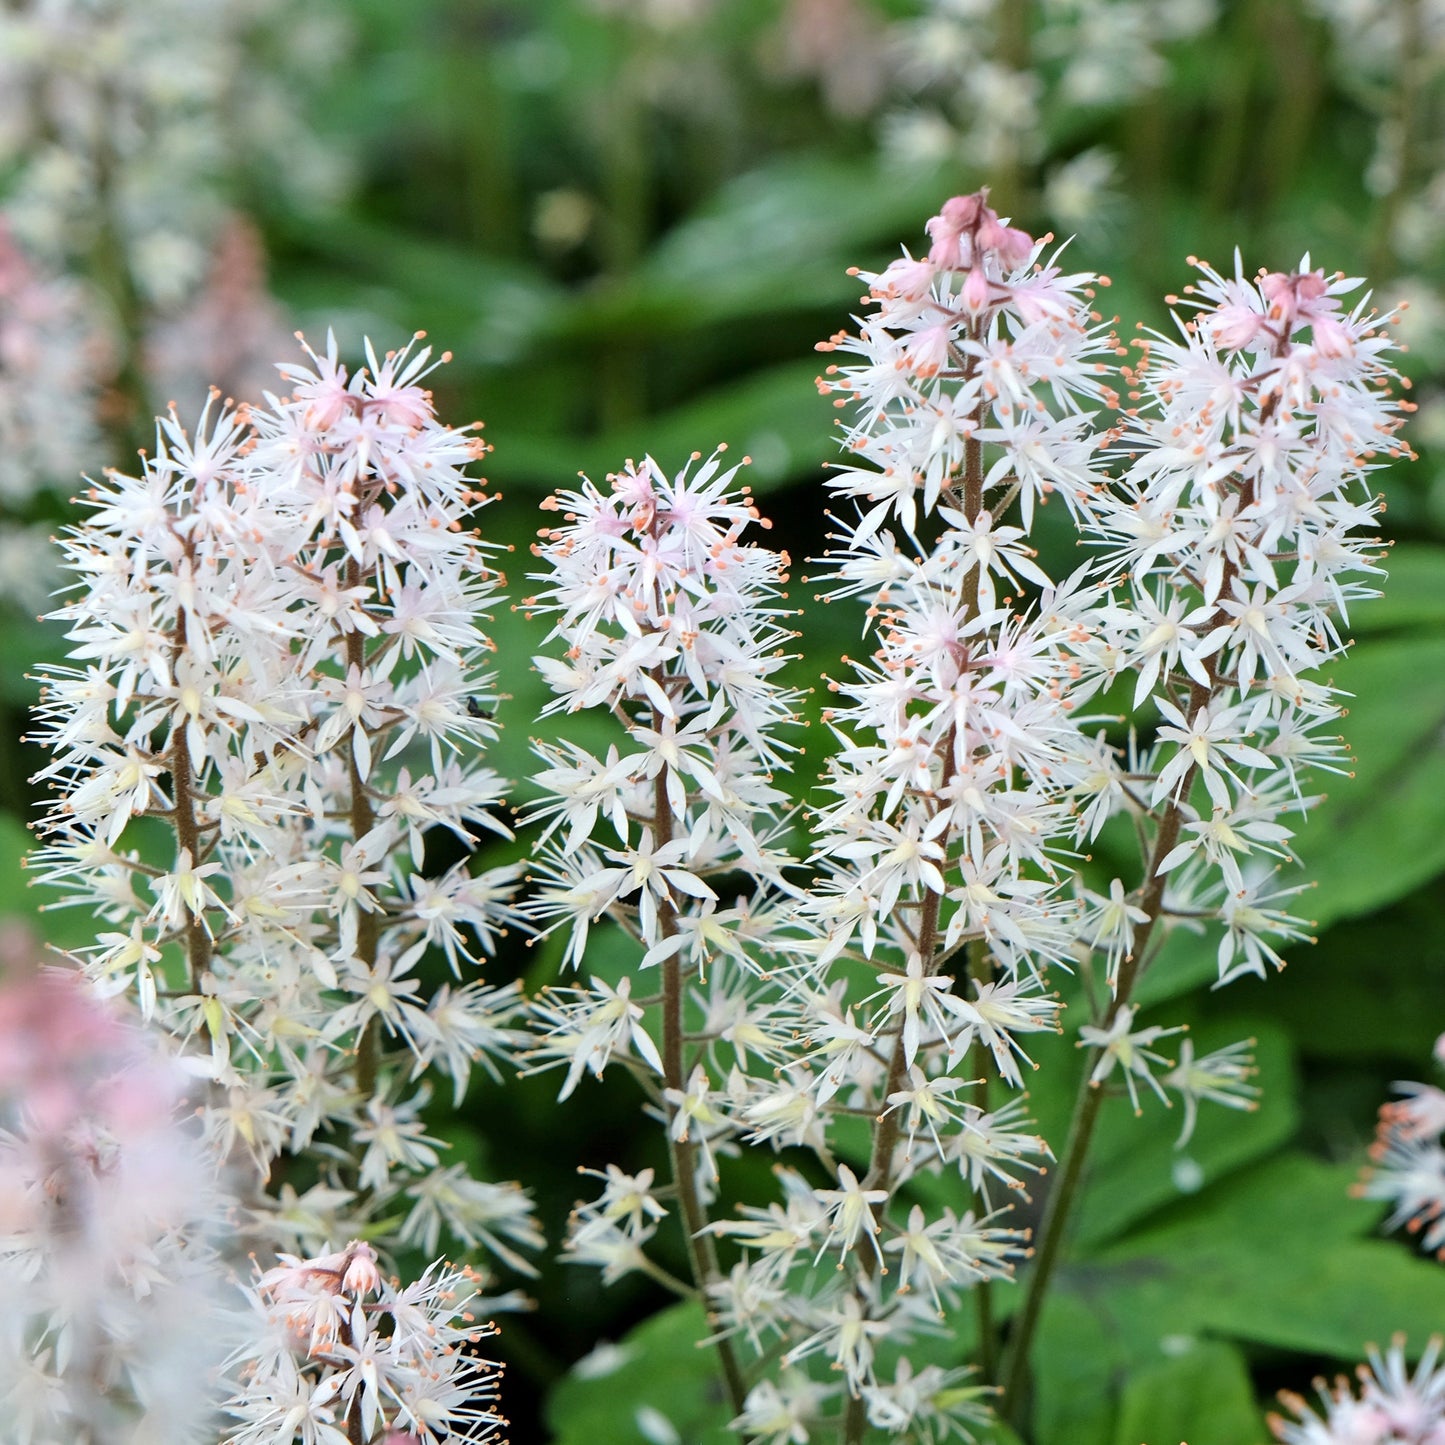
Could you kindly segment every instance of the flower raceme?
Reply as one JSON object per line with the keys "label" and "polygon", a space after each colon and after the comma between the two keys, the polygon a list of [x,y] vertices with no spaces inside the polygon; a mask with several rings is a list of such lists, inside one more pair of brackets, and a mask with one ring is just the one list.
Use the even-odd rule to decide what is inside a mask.
{"label": "flower raceme", "polygon": [[[1173,917],[1216,923],[1220,981],[1279,962],[1276,943],[1302,935],[1271,875],[1291,855],[1285,815],[1306,811],[1310,768],[1341,769],[1336,691],[1312,675],[1343,651],[1341,623],[1379,565],[1367,533],[1376,509],[1367,474],[1399,446],[1383,317],[1343,301],[1360,283],[1310,270],[1227,278],[1204,266],[1174,338],[1147,337],[1116,388],[1102,358],[1122,351],[1092,308],[1094,278],[1069,275],[977,196],[952,200],[929,225],[930,251],[869,276],[868,316],[822,349],[852,358],[821,381],[846,406],[849,459],[833,486],[858,506],[819,578],[834,594],[868,597],[876,651],[837,684],[829,721],[841,739],[816,820],[818,887],[807,906],[823,937],[817,960],[867,961],[883,983],[856,1020],[889,1061],[881,1079],[861,1069],[839,1095],[878,1120],[862,1196],[875,1199],[867,1240],[903,1227],[890,1192],[920,1168],[974,1162],[967,1140],[993,1136],[977,1100],[998,1096],[968,1083],[986,1043],[998,1082],[1017,1088],[1029,1030],[1058,1026],[1051,973],[1099,951],[1108,991],[1080,1035],[1095,1102],[1110,1076],[1184,1102],[1186,1140],[1200,1100],[1252,1108],[1248,1043],[1173,1063],[1150,1046],[1179,1030],[1139,1024],[1129,995]],[[1118,812],[1133,815],[1143,846],[1139,879],[1096,894],[1074,874],[1074,855]],[[1055,582],[1027,541],[1039,511],[1057,495],[1096,561]],[[1118,683],[1160,715],[1148,748],[1116,750],[1085,709]],[[1061,1159],[1032,1288],[1042,1292],[1087,1142],[1086,1127]],[[889,1298],[864,1252],[852,1285],[860,1322],[890,1320]],[[987,1179],[1003,1174],[1003,1149],[970,1178],[988,1205]],[[871,1382],[860,1351],[843,1368],[855,1392]],[[1042,1140],[1023,1146],[1013,1114],[1013,1159],[1043,1156]],[[845,1435],[861,1439],[863,1405],[851,1406]],[[1012,1347],[1025,1358],[1032,1321],[1026,1316]],[[852,1021],[855,1008],[844,992],[834,1007]]]}
{"label": "flower raceme", "polygon": [[[1339,301],[1356,284],[1310,271],[1228,279],[1204,267],[1176,340],[1149,336],[1115,382],[1120,345],[1093,305],[1099,284],[996,215],[984,194],[952,199],[929,224],[930,249],[866,277],[868,314],[821,347],[839,358],[820,382],[844,410],[848,458],[832,489],[854,506],[815,579],[830,599],[865,598],[873,652],[834,682],[825,721],[838,743],[812,815],[812,859],[792,869],[774,770],[794,701],[773,679],[788,641],[777,599],[783,562],[740,538],[756,513],[717,456],[672,478],[650,461],[556,497],[536,552],[548,568],[531,606],[551,617],[560,653],[537,659],[559,713],[605,708],[621,729],[604,753],[544,741],[536,924],[566,933],[565,963],[588,969],[604,914],[620,925],[633,966],[537,1000],[535,1067],[566,1066],[562,1095],[615,1062],[637,1074],[673,1144],[673,1181],[625,1206],[613,1165],[601,1200],[579,1207],[569,1252],[575,1260],[666,1279],[645,1249],[675,1197],[698,1287],[708,1298],[739,1430],[796,1433],[841,1406],[846,1441],[867,1429],[954,1431],[980,1407],[973,1388],[922,1389],[905,1352],[933,1317],[1026,1257],[1027,1232],[1008,1224],[1011,1202],[1051,1153],[1026,1119],[1028,1034],[1063,1027],[1056,975],[1099,953],[1105,990],[1080,1033],[1091,1109],[1111,1079],[1184,1104],[1186,1140],[1201,1101],[1253,1107],[1248,1041],[1199,1057],[1186,1039],[1177,1065],[1152,1046],[1181,1030],[1139,1022],[1130,992],[1175,917],[1218,927],[1220,979],[1278,962],[1277,944],[1302,934],[1271,874],[1290,849],[1284,815],[1306,809],[1309,767],[1340,767],[1333,691],[1311,675],[1343,647],[1339,623],[1377,561],[1358,533],[1374,515],[1366,476],[1397,430],[1381,317]],[[821,1180],[779,1167],[780,1201],[710,1220],[718,1162],[747,1143],[812,1152]],[[1142,847],[1139,876],[1095,893],[1076,873],[1077,854],[1119,813],[1133,816]],[[1056,579],[1029,539],[1045,507],[1064,508],[1094,559]],[[1142,745],[1109,739],[1116,690],[1158,710]],[[961,1209],[925,1206],[908,1188],[922,1174],[953,1174]],[[768,1351],[780,1351],[785,1375],[746,1383]],[[868,1120],[865,1154],[839,1131]],[[724,1271],[714,1240],[742,1250]]]}
{"label": "flower raceme", "polygon": [[477,1297],[475,1273],[435,1266],[407,1287],[383,1277],[371,1245],[353,1240],[344,1249],[306,1260],[286,1253],[255,1281],[251,1294],[258,1325],[230,1362],[236,1388],[227,1409],[241,1423],[227,1437],[227,1445],[277,1445],[299,1439],[324,1445],[346,1445],[357,1439],[385,1445],[418,1445],[439,1440],[494,1441],[506,1422],[494,1409],[499,1369],[468,1350],[493,1331],[477,1325],[469,1307]]}
{"label": "flower raceme", "polygon": [[[540,1243],[521,1190],[472,1180],[443,1167],[420,1114],[439,1075],[462,1097],[473,1063],[511,1048],[518,990],[484,986],[474,968],[513,919],[514,868],[428,867],[428,835],[446,831],[470,848],[482,831],[506,832],[493,810],[504,788],[476,754],[492,733],[486,636],[479,621],[501,581],[469,517],[487,498],[467,470],[486,450],[473,431],[439,424],[425,382],[436,361],[414,344],[349,373],[331,347],[280,370],[291,391],[256,408],[227,409],[214,397],[193,432],[169,415],[138,476],[109,472],[80,499],[90,514],[63,542],[73,593],[56,614],[70,625],[71,665],[47,672],[38,735],[54,755],[41,776],[59,788],[31,867],[104,925],[78,962],[103,989],[132,992],[153,1023],[207,1063],[206,1131],[223,1155],[245,1154],[253,1165],[241,1195],[254,1239],[316,1253],[389,1217],[403,1220],[391,1242],[434,1249],[439,1238],[490,1246],[513,1267],[529,1268],[513,1249]],[[321,1165],[308,1195],[279,1197],[262,1186],[278,1157],[307,1153]],[[418,966],[429,948],[444,956],[459,982],[429,986]]]}

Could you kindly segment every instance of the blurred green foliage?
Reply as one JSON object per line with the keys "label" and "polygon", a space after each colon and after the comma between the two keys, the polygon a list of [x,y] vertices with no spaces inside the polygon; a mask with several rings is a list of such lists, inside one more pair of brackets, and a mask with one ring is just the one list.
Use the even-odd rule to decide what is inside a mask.
{"label": "blurred green foliage", "polygon": [[[437,381],[443,418],[485,417],[491,479],[504,495],[481,519],[513,551],[510,594],[524,597],[536,501],[583,470],[595,477],[647,451],[669,468],[722,442],[753,459],[751,479],[800,573],[823,546],[832,408],[814,389],[813,342],[846,325],[861,290],[846,268],[885,264],[948,196],[988,183],[1019,225],[1047,228],[1042,166],[1105,145],[1118,157],[1117,179],[1068,257],[1114,278],[1100,302],[1133,324],[1166,325],[1163,296],[1187,280],[1186,255],[1287,270],[1300,259],[1393,283],[1404,269],[1440,285],[1442,257],[1394,255],[1387,195],[1366,188],[1376,112],[1345,82],[1325,24],[1298,0],[1236,0],[1194,38],[1165,49],[1167,80],[1121,105],[1047,109],[1038,161],[996,178],[963,162],[902,167],[880,150],[877,111],[831,109],[814,78],[779,71],[784,0],[721,0],[672,26],[649,24],[644,7],[552,0],[353,0],[351,52],[310,100],[311,121],[356,171],[352,197],[318,216],[263,191],[247,198],[268,240],[273,290],[315,341],[332,325],[352,353],[365,333],[388,345],[421,328],[455,357]],[[1445,1318],[1445,1273],[1400,1242],[1373,1238],[1381,1211],[1346,1197],[1391,1079],[1419,1075],[1445,1019],[1445,509],[1437,462],[1381,469],[1396,548],[1386,595],[1352,619],[1361,641],[1334,681],[1357,695],[1348,722],[1356,776],[1337,779],[1301,841],[1320,943],[1291,950],[1287,975],[1211,993],[1213,950],[1183,934],[1172,941],[1142,995],[1195,1027],[1200,1047],[1254,1033],[1265,1098],[1254,1115],[1205,1111],[1186,1150],[1162,1108],[1107,1113],[1073,1247],[1040,1332],[1034,1439],[1041,1445],[1235,1445],[1262,1438],[1265,1391],[1356,1360],[1365,1342],[1404,1329],[1418,1347]],[[632,1281],[607,1292],[584,1270],[549,1265],[534,1286],[536,1314],[505,1318],[496,1351],[510,1362],[504,1398],[519,1440],[642,1442],[639,1407],[661,1409],[688,1443],[726,1439],[698,1313]],[[492,1175],[528,1182],[554,1239],[578,1190],[576,1165],[662,1166],[663,1145],[623,1079],[587,1086],[557,1111],[554,1077],[475,1085],[463,1119],[447,1126]],[[542,687],[527,665],[544,632],[518,608],[494,619],[506,702],[497,766],[526,785]],[[33,756],[12,744],[0,770],[0,910],[34,914],[18,868]],[[0,707],[14,737],[33,694],[25,669],[63,649],[55,629],[19,620],[0,631]],[[817,607],[802,584],[798,684],[809,685],[862,631],[856,610]],[[1075,1079],[1071,1039],[1040,1046],[1036,1116],[1058,1138]],[[558,947],[503,956],[494,976],[552,977]],[[884,25],[918,12],[911,0],[862,1],[883,61]],[[1407,368],[1424,397],[1444,348],[1426,332]],[[631,965],[622,939],[601,933],[594,968],[605,976]],[[35,926],[60,945],[85,935],[84,920],[47,914]],[[818,727],[792,781],[803,796],[824,742]],[[957,1360],[972,1324],[951,1321],[938,1358]],[[725,1189],[767,1169],[765,1160],[725,1162]]]}

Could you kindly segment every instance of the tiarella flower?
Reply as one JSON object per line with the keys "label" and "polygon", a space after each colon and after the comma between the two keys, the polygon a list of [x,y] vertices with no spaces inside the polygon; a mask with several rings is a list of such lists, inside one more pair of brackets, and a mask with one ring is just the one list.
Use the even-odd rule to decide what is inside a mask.
{"label": "tiarella flower", "polygon": [[[486,1200],[446,1170],[418,1115],[437,1073],[449,1078],[459,1099],[477,1057],[505,1055],[518,1041],[519,992],[467,978],[517,916],[510,903],[516,868],[428,867],[427,830],[445,829],[469,847],[505,829],[493,811],[504,787],[477,755],[495,730],[482,617],[500,582],[470,518],[486,497],[466,468],[486,450],[474,433],[437,422],[426,382],[436,362],[415,344],[348,372],[334,345],[281,369],[293,390],[253,409],[225,410],[214,395],[193,432],[169,415],[139,477],[109,473],[86,494],[90,515],[63,544],[74,583],[61,611],[84,670],[54,669],[48,676],[38,736],[54,753],[42,776],[58,788],[33,865],[43,881],[65,882],[71,902],[100,910],[110,926],[81,956],[86,971],[112,988],[131,985],[157,1025],[209,1057],[214,1086],[203,1108],[208,1137],[243,1148],[258,1167],[246,1197],[255,1221],[266,1216],[262,1182],[278,1154],[327,1139],[321,1174],[346,1214],[327,1228],[353,1234],[381,1219],[407,1217],[409,1238],[498,1246],[504,1260],[537,1242],[520,1189]],[[423,983],[429,951],[460,977],[456,986]],[[435,1170],[452,1186],[413,1192]],[[156,849],[157,827],[173,835],[170,853]]]}
{"label": "tiarella flower", "polygon": [[1170,1100],[1154,1072],[1156,1068],[1169,1066],[1173,1062],[1148,1047],[1160,1039],[1183,1031],[1181,1027],[1169,1028],[1151,1026],[1135,1030],[1132,1023],[1138,1010],[1131,1005],[1118,1010],[1108,1028],[1101,1028],[1085,1025],[1080,1028],[1080,1046],[1097,1048],[1099,1057],[1090,1079],[1092,1085],[1100,1085],[1111,1076],[1116,1066],[1122,1071],[1131,1104],[1136,1114],[1140,1112],[1136,1082],[1145,1083],[1167,1107]]}
{"label": "tiarella flower", "polygon": [[1388,397],[1386,318],[1342,300],[1361,283],[1309,269],[1307,258],[1296,273],[1225,276],[1204,265],[1187,293],[1193,314],[1178,319],[1178,339],[1145,336],[1130,381],[1139,399],[1121,439],[1122,491],[1097,496],[1092,525],[1127,569],[1129,588],[1103,613],[1127,663],[1156,686],[1161,715],[1150,802],[1172,802],[1159,872],[1192,859],[1221,878],[1219,916],[1228,929],[1220,977],[1233,976],[1240,951],[1251,971],[1277,956],[1258,934],[1299,937],[1298,921],[1245,902],[1248,861],[1262,852],[1287,857],[1290,832],[1278,819],[1310,805],[1299,784],[1306,765],[1333,766],[1334,741],[1312,736],[1340,714],[1332,689],[1307,676],[1341,654],[1344,643],[1334,617],[1346,600],[1369,592],[1356,577],[1379,572],[1369,539],[1353,531],[1370,525],[1378,504],[1367,489],[1374,456],[1399,451],[1400,407]]}
{"label": "tiarella flower", "polygon": [[[1056,587],[1028,544],[1028,532],[1043,505],[1087,517],[1104,478],[1094,468],[1090,412],[1101,400],[1098,360],[1113,343],[1091,308],[1093,277],[1063,275],[1028,235],[1000,219],[981,194],[951,199],[929,225],[930,251],[873,276],[858,336],[836,335],[822,349],[862,360],[829,368],[820,385],[845,399],[850,462],[833,485],[860,513],[839,531],[818,580],[837,596],[867,596],[874,651],[831,685],[836,700],[825,717],[840,741],[814,821],[816,883],[805,906],[822,944],[802,953],[794,972],[860,1035],[831,1058],[819,1138],[837,1104],[874,1121],[866,1171],[825,1159],[838,1187],[814,1191],[828,1222],[817,1243],[842,1255],[843,1275],[797,1315],[808,1334],[792,1357],[832,1356],[850,1385],[846,1439],[861,1439],[866,1420],[941,1437],[954,1426],[928,1416],[928,1391],[908,1364],[907,1344],[923,1325],[916,1300],[941,1308],[981,1282],[1009,1278],[1025,1237],[989,1211],[989,1187],[1015,1187],[1048,1148],[1028,1130],[1021,1098],[982,1103],[982,1073],[1017,1089],[1027,1054],[1021,1034],[1057,1027],[1058,1000],[1046,984],[1052,966],[1072,961],[1083,918],[1067,884],[1078,824],[1077,784],[1101,770],[1111,791],[1116,768],[1080,724],[1081,708],[1108,677],[1096,649],[1103,590],[1082,575]],[[895,1196],[917,1173],[954,1170],[987,1217],[909,1205]],[[892,1386],[876,1377],[875,1351],[881,1340],[904,1353]],[[874,993],[852,993],[864,968],[878,974]]]}
{"label": "tiarella flower", "polygon": [[1178,1063],[1161,1081],[1165,1087],[1178,1093],[1184,1102],[1184,1124],[1175,1147],[1182,1148],[1192,1136],[1197,1120],[1198,1101],[1206,1099],[1232,1109],[1251,1111],[1257,1108],[1258,1087],[1247,1082],[1256,1072],[1253,1062],[1254,1039],[1240,1041],[1196,1060],[1192,1039],[1185,1037],[1180,1042]]}
{"label": "tiarella flower", "polygon": [[745,1437],[765,1442],[769,1445],[807,1445],[813,1437],[808,1427],[822,1412],[831,1392],[801,1371],[794,1370],[785,1373],[777,1383],[768,1378],[755,1385],[747,1396],[744,1409],[731,1426]]}

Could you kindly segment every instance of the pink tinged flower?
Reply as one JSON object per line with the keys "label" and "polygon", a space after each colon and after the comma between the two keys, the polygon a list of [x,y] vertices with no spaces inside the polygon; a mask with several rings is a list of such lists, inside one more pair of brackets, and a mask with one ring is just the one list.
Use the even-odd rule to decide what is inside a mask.
{"label": "pink tinged flower", "polygon": [[1367,1347],[1368,1364],[1358,1366],[1359,1392],[1357,1396],[1344,1376],[1329,1385],[1322,1380],[1315,1382],[1319,1409],[1294,1392],[1281,1392],[1279,1399],[1290,1417],[1273,1413],[1267,1418],[1272,1432],[1285,1445],[1388,1445],[1439,1445],[1445,1430],[1445,1369],[1439,1366],[1442,1337],[1433,1335],[1427,1344],[1412,1375],[1407,1368],[1405,1336],[1396,1336],[1385,1355],[1374,1346]]}
{"label": "pink tinged flower", "polygon": [[873,282],[873,293],[887,299],[919,301],[928,295],[935,275],[935,264],[929,259],[916,260],[906,255],[890,264]]}
{"label": "pink tinged flower", "polygon": [[1208,326],[1216,344],[1220,349],[1229,352],[1245,350],[1253,344],[1266,326],[1266,318],[1257,311],[1244,304],[1233,304],[1219,307],[1209,319]]}
{"label": "pink tinged flower", "polygon": [[950,319],[931,327],[923,328],[913,333],[903,353],[916,376],[927,378],[936,375],[948,362],[953,323]]}
{"label": "pink tinged flower", "polygon": [[[364,342],[373,380],[364,387],[363,407],[375,409],[389,426],[418,430],[435,418],[430,393],[416,382],[429,371],[430,348],[424,348],[413,356],[410,343],[403,349],[386,353],[384,360],[379,363],[369,338]],[[438,360],[445,363],[450,354],[445,352]],[[425,336],[420,331],[414,340]]]}

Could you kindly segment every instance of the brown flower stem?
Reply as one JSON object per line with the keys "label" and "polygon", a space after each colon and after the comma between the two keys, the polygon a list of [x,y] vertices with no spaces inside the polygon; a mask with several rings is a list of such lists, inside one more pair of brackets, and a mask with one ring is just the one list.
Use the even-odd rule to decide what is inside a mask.
{"label": "brown flower stem", "polygon": [[[894,1036],[886,1080],[880,1101],[881,1112],[875,1126],[869,1169],[861,1187],[866,1190],[891,1190],[901,1117],[899,1109],[886,1110],[888,1098],[901,1089],[907,1067],[902,1028]],[[917,937],[917,950],[929,975],[936,971],[942,894],[930,891],[924,899]],[[845,1413],[841,1438],[845,1445],[860,1445],[867,1427],[866,1408],[860,1395],[852,1395]],[[943,777],[941,786],[946,785],[953,772],[955,730],[950,728],[943,745]],[[871,1277],[877,1262],[873,1254],[860,1250],[860,1265],[865,1277]],[[939,841],[946,854],[949,834],[945,831]],[[876,1219],[881,1220],[883,1209],[871,1206]]]}
{"label": "brown flower stem", "polygon": [[[360,841],[375,825],[375,812],[357,761],[353,744],[349,741],[347,747],[347,761],[350,789],[350,825],[353,841]],[[377,1077],[379,1048],[379,1023],[374,1016],[368,1022],[357,1045],[356,1072],[357,1089],[365,1100],[375,1093]],[[369,971],[374,969],[379,957],[379,927],[376,913],[362,908],[357,919],[357,955]],[[366,662],[364,637],[353,627],[343,635],[347,675],[354,668],[359,673],[364,670]],[[349,591],[362,585],[361,563],[353,557],[347,559],[345,585]]]}
{"label": "brown flower stem", "polygon": [[[713,1236],[707,1232],[709,1219],[697,1191],[695,1171],[696,1149],[690,1139],[673,1137],[678,1106],[668,1099],[665,1107],[671,1169],[682,1217],[691,1274],[707,1314],[707,1288],[722,1277]],[[676,952],[662,962],[662,1054],[665,1088],[682,1094],[686,1090],[683,968]],[[748,1391],[742,1369],[730,1339],[719,1337],[714,1342],[733,1414],[742,1414]],[[673,816],[667,788],[669,770],[665,764],[659,769],[654,786],[653,828],[656,849],[673,841]],[[677,935],[677,913],[669,895],[659,898],[657,911],[660,936],[671,939]],[[652,728],[661,732],[663,718],[654,709]]]}
{"label": "brown flower stem", "polygon": [[[1015,1425],[1020,1421],[1028,1375],[1028,1353],[1059,1253],[1065,1229],[1080,1188],[1084,1166],[1105,1092],[1090,1082],[1101,1052],[1097,1048],[1088,1052],[1057,1177],[1049,1195],[1039,1234],[1039,1243],[1023,1304],[1011,1331],[1001,1373],[1005,1418]],[[1135,933],[1133,951],[1120,965],[1115,990],[1101,1023],[1106,1031],[1128,1003],[1153,932],[1162,911],[1166,880],[1159,870],[1162,860],[1176,847],[1183,818],[1182,803],[1172,801],[1160,821],[1148,867],[1148,880],[1138,907],[1147,915]],[[1192,767],[1184,777],[1177,797],[1186,798],[1197,770]],[[1196,683],[1194,691],[1206,702],[1210,693]],[[1199,705],[1191,696],[1190,716]]]}
{"label": "brown flower stem", "polygon": [[[169,765],[173,795],[172,821],[180,847],[188,854],[193,868],[201,864],[202,838],[196,815],[194,766],[189,747],[186,724],[173,721],[170,743]],[[213,943],[201,914],[188,910],[185,928],[186,951],[190,986],[193,993],[200,993],[203,975],[209,970],[213,953]],[[172,672],[187,651],[187,627],[185,612],[179,609],[172,640]]]}

